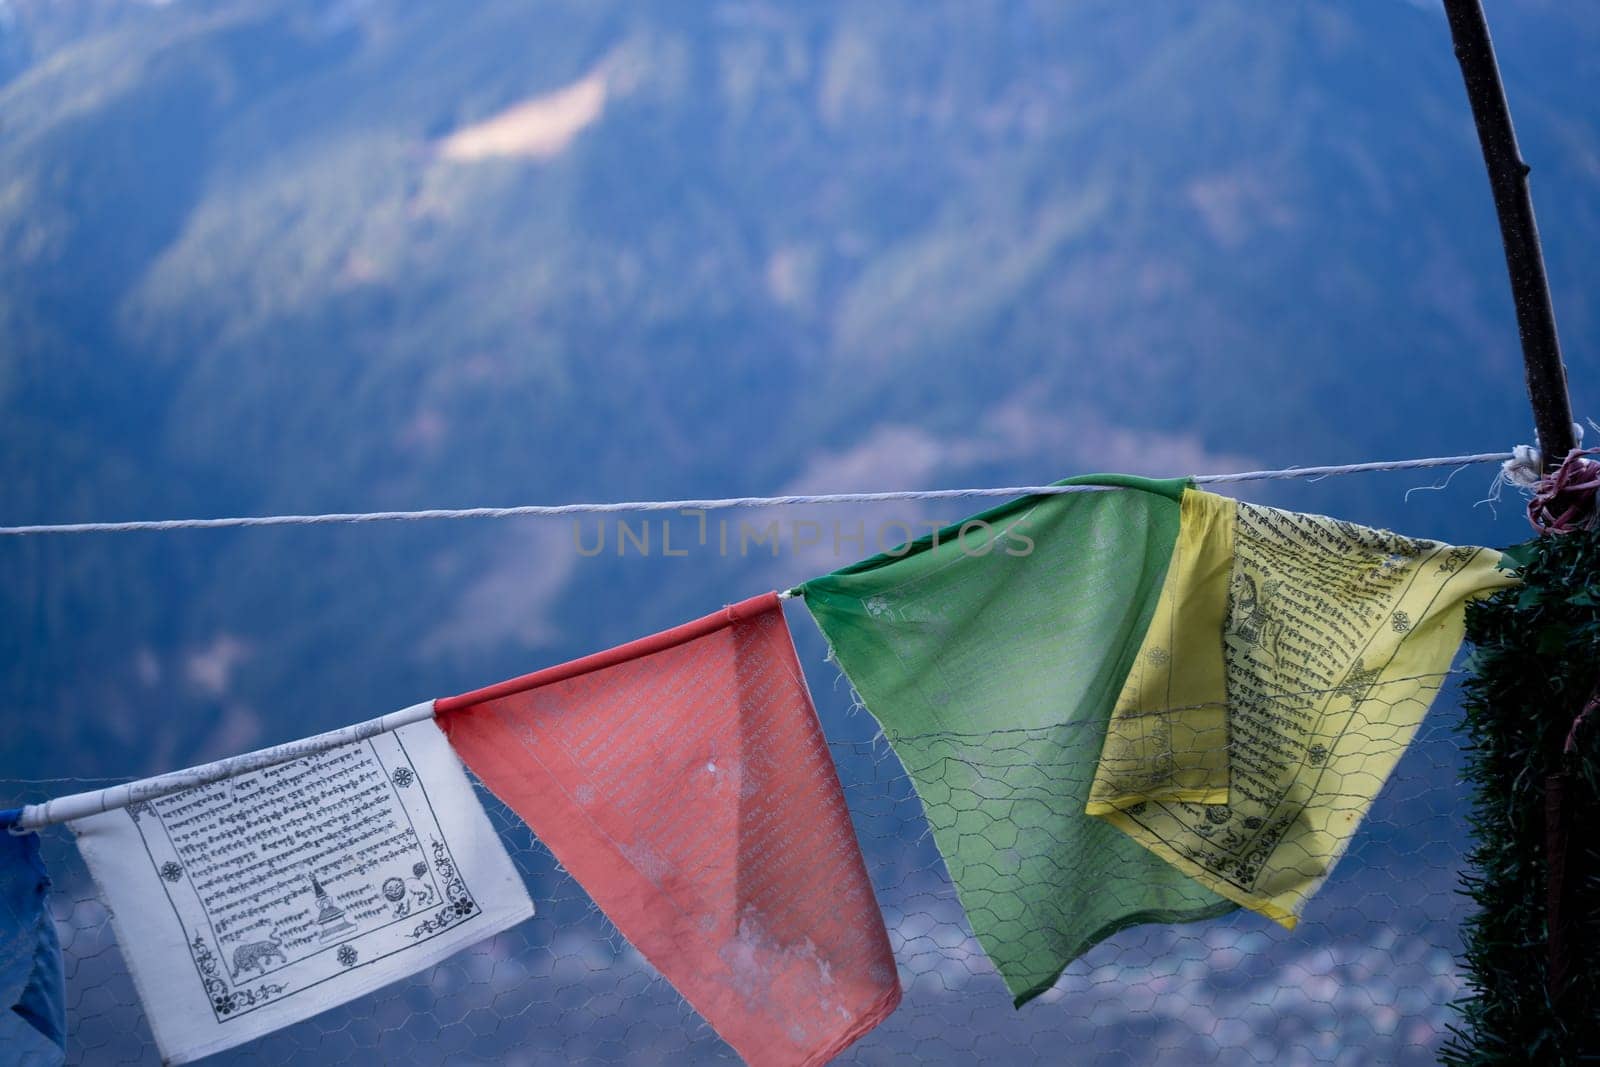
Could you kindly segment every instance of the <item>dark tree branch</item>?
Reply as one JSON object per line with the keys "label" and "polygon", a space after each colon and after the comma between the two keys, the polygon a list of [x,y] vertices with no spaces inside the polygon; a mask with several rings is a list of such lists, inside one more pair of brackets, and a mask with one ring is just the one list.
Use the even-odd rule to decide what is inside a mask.
{"label": "dark tree branch", "polygon": [[1461,67],[1493,193],[1515,305],[1525,365],[1526,382],[1546,471],[1555,469],[1575,445],[1564,364],[1562,360],[1543,257],[1527,180],[1530,169],[1521,157],[1481,0],[1443,0],[1458,61]]}

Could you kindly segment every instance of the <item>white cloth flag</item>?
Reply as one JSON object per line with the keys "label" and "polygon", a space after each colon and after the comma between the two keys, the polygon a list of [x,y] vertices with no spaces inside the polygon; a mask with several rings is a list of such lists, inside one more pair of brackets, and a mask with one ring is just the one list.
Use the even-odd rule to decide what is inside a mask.
{"label": "white cloth flag", "polygon": [[115,931],[166,1063],[187,1063],[297,1022],[423,969],[534,914],[533,904],[449,744],[431,718],[383,735],[69,823],[111,913]]}

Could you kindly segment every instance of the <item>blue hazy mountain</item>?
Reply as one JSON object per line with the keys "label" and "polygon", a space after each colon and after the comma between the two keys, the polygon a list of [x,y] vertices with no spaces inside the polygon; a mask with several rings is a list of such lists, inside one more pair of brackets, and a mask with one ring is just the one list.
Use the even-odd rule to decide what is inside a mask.
{"label": "blue hazy mountain", "polygon": [[[712,4],[72,3],[8,0],[0,43],[0,509],[7,522],[436,506],[1028,481],[1104,467],[1166,473],[1501,449],[1529,437],[1514,328],[1490,201],[1441,14],[1419,3],[1206,4]],[[4,630],[5,767],[117,774],[288,734],[628,635],[749,589],[750,567],[709,555],[696,561],[574,560],[566,527],[458,525],[37,540],[0,545]],[[1499,4],[1495,27],[1534,182],[1580,411],[1599,327],[1588,281],[1600,226],[1594,17],[1564,4]],[[1521,530],[1475,521],[1458,496],[1403,505],[1393,480],[1319,485],[1293,502],[1441,537],[1518,540]],[[231,707],[236,737],[211,737]]]}
{"label": "blue hazy mountain", "polygon": [[[1035,483],[1092,469],[1177,474],[1502,450],[1530,438],[1517,338],[1489,191],[1441,11],[1407,0],[1173,3],[546,2],[0,0],[0,523]],[[614,523],[470,522],[19,539],[0,542],[0,779],[148,773],[324,729],[603,647],[871,552],[885,523],[960,517],[956,504],[930,509],[784,511],[824,525],[823,545],[801,552],[721,552],[689,516],[669,520],[687,559],[637,551],[619,557]],[[1600,17],[1582,5],[1516,0],[1489,12],[1533,183],[1578,412],[1592,411],[1600,318],[1592,284],[1600,243]],[[1493,468],[1473,468],[1442,491],[1403,496],[1433,473],[1251,489],[1254,497],[1452,541],[1521,541],[1517,504],[1474,510]],[[863,717],[849,717],[806,623],[796,623],[827,723],[843,739],[871,737]],[[860,521],[867,541],[833,546],[832,524]]]}

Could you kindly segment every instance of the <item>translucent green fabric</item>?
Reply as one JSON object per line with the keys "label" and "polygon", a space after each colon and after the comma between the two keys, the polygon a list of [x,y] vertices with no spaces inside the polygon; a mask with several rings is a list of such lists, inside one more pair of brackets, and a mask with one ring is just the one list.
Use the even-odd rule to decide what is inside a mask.
{"label": "translucent green fabric", "polygon": [[1009,503],[898,549],[806,583],[802,593],[839,663],[911,776],[974,932],[1019,1005],[1048,989],[1067,965],[1098,942],[1132,924],[1206,919],[1234,908],[1098,818],[1084,814],[1110,714],[1156,605],[1177,535],[1183,482],[1093,475],[1070,482],[1118,485],[1118,490],[1030,498]]}

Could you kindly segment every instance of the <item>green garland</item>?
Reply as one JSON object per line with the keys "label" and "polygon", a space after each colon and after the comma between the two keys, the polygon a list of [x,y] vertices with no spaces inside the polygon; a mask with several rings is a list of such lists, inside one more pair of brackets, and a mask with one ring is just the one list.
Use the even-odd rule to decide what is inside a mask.
{"label": "green garland", "polygon": [[1585,729],[1575,760],[1561,754],[1570,727],[1595,690],[1600,660],[1600,531],[1581,531],[1543,538],[1508,551],[1503,566],[1518,566],[1525,582],[1467,606],[1467,636],[1474,646],[1466,688],[1465,729],[1470,740],[1464,777],[1475,793],[1469,822],[1476,842],[1461,882],[1478,910],[1463,926],[1464,958],[1470,995],[1459,1004],[1464,1019],[1440,1054],[1449,1065],[1558,1065],[1600,1062],[1600,938],[1596,938],[1594,916],[1600,908],[1600,883],[1588,880],[1580,890],[1579,950],[1571,981],[1557,1004],[1549,994],[1548,879],[1545,812],[1547,775],[1567,769],[1566,810],[1580,812],[1569,839],[1568,863],[1600,872],[1600,755],[1593,732]]}

